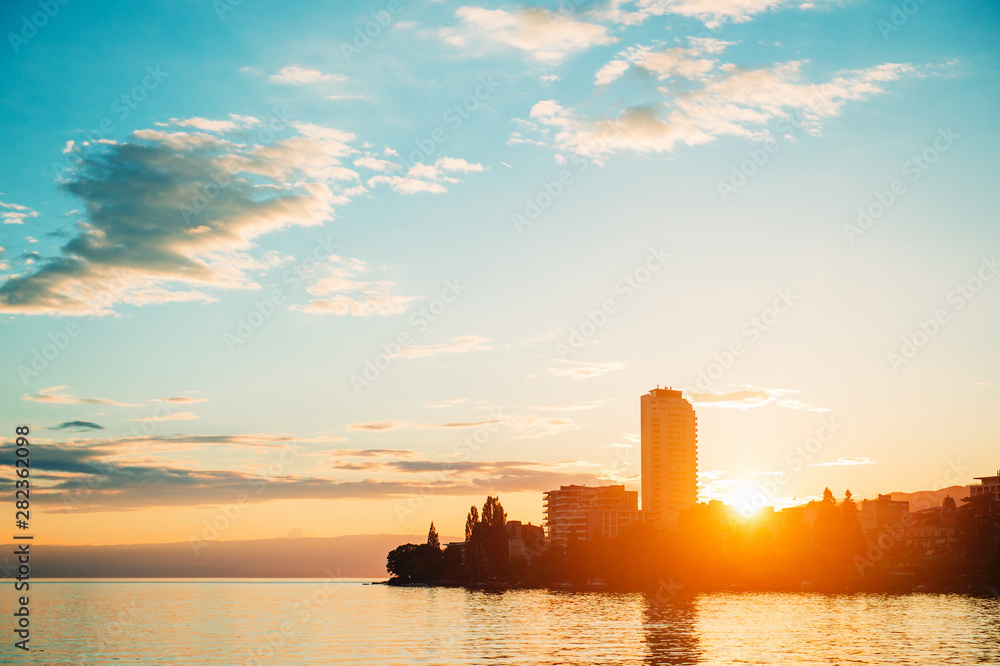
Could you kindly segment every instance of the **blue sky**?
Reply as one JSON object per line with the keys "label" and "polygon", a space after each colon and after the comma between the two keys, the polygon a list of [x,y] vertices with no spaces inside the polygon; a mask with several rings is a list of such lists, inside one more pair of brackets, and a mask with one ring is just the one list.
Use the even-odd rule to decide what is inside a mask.
{"label": "blue sky", "polygon": [[[5,329],[0,384],[6,421],[30,423],[52,457],[40,482],[50,487],[47,538],[63,543],[185,540],[262,474],[273,482],[221,537],[280,536],[292,528],[321,536],[366,532],[423,532],[430,520],[457,534],[467,505],[499,491],[512,519],[540,520],[540,492],[566,482],[638,484],[638,396],[658,384],[686,388],[699,414],[703,495],[740,503],[780,472],[789,478],[767,501],[782,506],[820,493],[824,485],[861,496],[967,482],[996,469],[998,271],[996,209],[997,7],[984,4],[825,2],[662,0],[644,3],[516,4],[167,2],[51,5],[15,1],[0,9],[4,161],[0,166],[0,315]],[[114,470],[69,507],[58,494],[95,478],[94,462]],[[806,459],[793,452],[832,424],[837,432]]]}

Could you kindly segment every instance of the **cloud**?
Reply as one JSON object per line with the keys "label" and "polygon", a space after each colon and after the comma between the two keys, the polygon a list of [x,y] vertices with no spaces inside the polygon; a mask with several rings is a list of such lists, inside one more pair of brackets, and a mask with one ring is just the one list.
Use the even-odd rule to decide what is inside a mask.
{"label": "cloud", "polygon": [[581,21],[539,8],[522,8],[511,12],[501,9],[494,10],[468,6],[457,9],[456,16],[461,22],[458,26],[442,29],[439,34],[451,45],[467,50],[487,41],[521,50],[538,61],[551,64],[559,63],[571,54],[597,46],[609,44],[617,41],[606,27]]}
{"label": "cloud", "polygon": [[717,53],[732,43],[706,38],[699,39],[694,38],[690,48],[677,47],[658,50],[640,45],[629,48],[619,53],[617,59],[610,61],[595,74],[595,85],[608,85],[626,72],[631,66],[649,73],[661,81],[673,77],[678,77],[695,80],[704,80],[717,64],[717,60],[700,57],[708,53]]}
{"label": "cloud", "polygon": [[556,359],[552,361],[560,365],[548,369],[547,373],[552,375],[570,377],[574,379],[587,379],[602,376],[625,368],[628,363],[618,362],[585,362],[566,359]]}
{"label": "cloud", "polygon": [[19,204],[0,201],[0,221],[3,224],[23,224],[26,219],[38,217],[39,213],[25,206]]}
{"label": "cloud", "polygon": [[205,402],[209,399],[203,398],[193,398],[185,396],[171,396],[173,397],[162,398],[158,400],[161,402],[165,402],[175,404],[188,404]]}
{"label": "cloud", "polygon": [[820,0],[814,2],[809,0],[619,0],[612,0],[605,11],[597,13],[601,19],[614,21],[626,25],[638,25],[650,17],[666,15],[676,15],[694,18],[703,21],[708,28],[717,29],[726,21],[734,23],[746,22],[762,12],[790,8],[807,9],[828,4]]}
{"label": "cloud", "polygon": [[393,355],[395,357],[411,359],[416,358],[427,358],[443,354],[464,353],[472,351],[486,351],[494,349],[486,343],[490,342],[489,338],[473,335],[464,335],[453,338],[450,342],[426,345],[413,345],[403,346],[400,351]]}
{"label": "cloud", "polygon": [[331,455],[335,455],[339,457],[360,457],[365,458],[400,457],[405,458],[412,457],[416,455],[415,451],[386,449],[338,449],[330,452]]}
{"label": "cloud", "polygon": [[22,400],[52,404],[68,405],[81,404],[99,404],[124,407],[135,407],[142,406],[138,404],[126,403],[100,398],[77,398],[59,391],[68,387],[61,385],[39,390],[37,394],[32,395],[26,394],[22,395]]}
{"label": "cloud", "polygon": [[131,419],[132,421],[147,422],[174,421],[189,420],[194,420],[200,418],[196,415],[189,412],[178,412],[162,416],[155,416]]}
{"label": "cloud", "polygon": [[256,237],[292,226],[317,226],[333,216],[333,204],[347,200],[334,194],[338,180],[343,178],[340,158],[354,151],[347,143],[354,135],[306,124],[296,124],[297,136],[262,146],[238,143],[200,132],[135,131],[132,140],[119,144],[84,147],[76,164],[65,172],[61,187],[86,203],[87,219],[56,257],[43,263],[33,273],[11,278],[0,286],[0,311],[25,314],[109,314],[119,302],[134,305],[212,299],[202,288],[255,288],[247,272],[266,266],[249,252]]}
{"label": "cloud", "polygon": [[459,429],[472,428],[494,424],[503,423],[502,419],[495,419],[470,422],[451,422],[426,424],[403,420],[393,420],[352,424],[347,426],[347,430],[376,432],[380,431],[406,429]]}
{"label": "cloud", "polygon": [[403,296],[392,293],[393,282],[385,280],[369,281],[358,279],[359,275],[369,270],[366,263],[360,260],[331,255],[328,261],[317,268],[321,276],[305,289],[314,298],[304,305],[293,305],[290,309],[308,313],[361,316],[381,315],[385,316],[404,313],[408,303],[417,298],[412,296]]}
{"label": "cloud", "polygon": [[[621,152],[650,153],[673,151],[678,145],[700,145],[728,135],[758,140],[773,139],[775,134],[768,127],[794,118],[808,133],[819,134],[824,119],[837,116],[848,102],[886,93],[887,83],[919,73],[911,64],[888,63],[864,69],[842,71],[826,82],[812,83],[804,80],[804,61],[792,61],[758,69],[744,70],[728,64],[708,74],[715,61],[690,57],[691,52],[714,47],[702,45],[691,49],[673,49],[657,52],[641,47],[623,52],[628,57],[613,61],[598,71],[597,84],[609,84],[624,72],[629,59],[661,79],[676,76],[686,80],[684,94],[675,94],[666,88],[657,88],[659,96],[626,107],[614,117],[589,117],[552,99],[539,101],[531,108],[528,119],[519,119],[519,129],[510,136],[509,143],[537,142],[547,144],[560,151],[582,155],[600,163],[603,156]],[[535,134],[534,140],[524,133]]]}
{"label": "cloud", "polygon": [[[372,187],[382,184],[387,185],[396,192],[403,194],[414,194],[422,192],[440,194],[448,191],[443,183],[455,184],[463,182],[460,179],[447,174],[459,172],[464,173],[482,172],[486,169],[480,163],[471,163],[461,158],[440,157],[431,165],[417,163],[410,167],[405,176],[375,175],[366,182]],[[399,166],[387,161],[362,158],[363,162],[355,161],[355,165],[384,167],[376,170],[388,170],[390,164],[392,168]]]}
{"label": "cloud", "polygon": [[[74,147],[60,179],[60,188],[84,202],[85,218],[55,256],[41,261],[33,271],[10,277],[0,285],[0,312],[16,314],[82,315],[114,313],[116,306],[215,300],[210,290],[259,288],[253,277],[274,265],[256,247],[257,238],[289,228],[320,226],[334,218],[335,208],[366,192],[358,172],[344,163],[359,153],[357,136],[339,129],[291,120],[278,113],[284,126],[273,132],[289,136],[260,145],[243,133],[216,135],[234,124],[251,124],[252,119],[238,115],[214,124],[202,118],[175,121],[203,128],[190,131],[137,130],[124,142],[85,143]],[[400,300],[375,293],[361,306],[375,312],[398,309]],[[436,163],[444,171],[476,171],[482,167],[456,158],[443,158]],[[409,179],[444,191],[438,182]],[[399,155],[387,147],[385,155]],[[405,183],[393,188],[405,192]]]}
{"label": "cloud", "polygon": [[815,412],[826,412],[830,409],[806,404],[796,399],[780,399],[782,395],[798,393],[798,391],[789,389],[776,389],[749,386],[726,393],[704,392],[685,390],[684,395],[694,405],[704,407],[717,407],[741,409],[749,409],[761,407],[774,403],[777,407]]}
{"label": "cloud", "polygon": [[[378,472],[378,479],[336,479],[288,474],[264,477],[256,474],[227,470],[188,469],[159,462],[155,465],[125,464],[108,447],[33,443],[32,462],[39,479],[45,478],[46,486],[38,486],[32,499],[52,513],[135,510],[150,507],[183,506],[209,506],[227,503],[247,489],[266,484],[266,500],[309,499],[380,499],[429,494],[456,496],[480,496],[485,493],[538,492],[567,484],[599,484],[593,464],[579,461],[545,463],[508,461],[486,462],[454,462],[423,460],[374,460],[343,464],[341,472],[348,474]],[[13,492],[13,481],[6,475],[0,478],[0,492]],[[10,459],[13,446],[0,447],[0,455]]]}
{"label": "cloud", "polygon": [[338,74],[325,74],[317,70],[303,67],[296,65],[292,65],[281,68],[276,74],[270,76],[268,80],[271,82],[286,85],[301,85],[320,82],[340,82],[348,80],[346,76]]}
{"label": "cloud", "polygon": [[434,409],[443,408],[450,408],[462,403],[467,402],[468,398],[456,398],[454,399],[445,400],[425,405],[425,408],[430,408]]}
{"label": "cloud", "polygon": [[263,124],[257,118],[235,114],[229,114],[229,120],[213,120],[200,117],[194,117],[186,119],[171,118],[168,122],[160,122],[154,123],[158,126],[190,127],[199,130],[217,133],[226,133]]}
{"label": "cloud", "polygon": [[852,466],[859,465],[874,464],[874,461],[867,457],[841,457],[836,460],[829,462],[809,464],[809,466],[825,467],[830,466]]}
{"label": "cloud", "polygon": [[91,430],[103,430],[104,428],[98,424],[86,421],[75,420],[65,422],[50,428],[52,430],[67,430],[67,429],[80,431]]}
{"label": "cloud", "polygon": [[513,414],[505,417],[506,421],[517,435],[517,439],[532,439],[554,435],[564,431],[579,429],[579,425],[571,419],[563,417],[551,417],[522,414]]}
{"label": "cloud", "polygon": [[539,404],[534,407],[541,411],[581,411],[593,409],[603,406],[606,401],[591,401],[587,402],[568,404]]}

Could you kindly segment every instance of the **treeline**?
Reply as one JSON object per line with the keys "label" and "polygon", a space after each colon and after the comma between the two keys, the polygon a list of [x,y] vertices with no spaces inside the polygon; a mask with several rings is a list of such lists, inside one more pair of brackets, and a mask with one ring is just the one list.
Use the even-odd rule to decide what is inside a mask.
{"label": "treeline", "polygon": [[910,590],[919,585],[955,591],[981,591],[1000,588],[1000,505],[985,496],[964,499],[954,518],[954,537],[946,545],[923,550],[908,543],[916,517],[867,535],[862,529],[859,508],[848,491],[841,502],[826,488],[810,525],[797,510],[745,520],[715,506],[700,503],[681,515],[677,530],[660,530],[641,522],[622,529],[616,538],[571,539],[563,546],[551,543],[540,549],[522,549],[518,557],[509,557],[505,514],[498,498],[488,497],[481,513],[473,506],[467,516],[465,544],[441,549],[432,523],[427,543],[403,545],[389,553],[387,567],[395,583],[431,582],[460,585],[499,583],[516,586],[588,585],[627,590],[649,589],[671,594],[678,589],[819,590]]}

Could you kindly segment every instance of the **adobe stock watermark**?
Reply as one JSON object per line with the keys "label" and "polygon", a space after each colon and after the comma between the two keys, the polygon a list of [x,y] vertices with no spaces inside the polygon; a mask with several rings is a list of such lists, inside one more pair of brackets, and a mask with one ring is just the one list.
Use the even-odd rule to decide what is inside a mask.
{"label": "adobe stock watermark", "polygon": [[[864,575],[865,569],[872,567],[903,542],[909,529],[917,525],[916,512],[937,506],[936,499],[933,495],[925,496],[921,494],[911,501],[909,511],[901,516],[899,520],[880,528],[874,538],[869,535],[865,556],[855,555],[853,562],[859,575]],[[936,491],[954,485],[961,485],[965,483],[971,470],[963,465],[961,460],[949,461],[942,478],[932,483],[932,489]]]}
{"label": "adobe stock watermark", "polygon": [[39,10],[30,15],[23,15],[19,32],[7,32],[7,38],[15,54],[19,53],[20,49],[38,34],[41,29],[48,25],[49,21],[58,15],[62,6],[68,4],[70,0],[40,0],[37,4]]}
{"label": "adobe stock watermark", "polygon": [[879,19],[876,24],[884,40],[888,40],[890,34],[896,32],[909,21],[910,17],[917,13],[922,6],[926,4],[927,0],[905,0],[898,4],[893,4],[888,20],[883,19]]}
{"label": "adobe stock watermark", "polygon": [[349,64],[355,56],[359,55],[376,39],[395,22],[398,16],[404,10],[404,4],[402,0],[389,0],[383,9],[371,12],[371,19],[360,26],[355,27],[353,40],[349,42],[341,41],[339,45],[340,51]]}
{"label": "adobe stock watermark", "polygon": [[[829,444],[833,441],[843,428],[843,424],[837,421],[835,415],[824,415],[820,420],[820,426],[814,436],[797,445],[786,454],[785,461],[791,471],[797,472],[803,469]],[[787,472],[781,472],[767,481],[758,481],[756,490],[747,498],[742,499],[740,507],[740,514],[745,518],[751,517],[761,508],[766,505],[768,500],[776,498],[780,490],[785,487],[792,477]]]}
{"label": "adobe stock watermark", "polygon": [[763,334],[772,328],[800,297],[787,288],[775,290],[776,296],[769,307],[744,322],[740,328],[741,338],[733,341],[724,351],[713,353],[713,361],[704,368],[698,370],[695,385],[700,390],[705,391],[728,370],[734,365],[735,361],[747,351],[748,346],[758,341]]}
{"label": "adobe stock watermark", "polygon": [[[141,438],[139,442],[134,442],[127,450],[123,448],[116,451],[112,456],[99,460],[90,461],[89,466],[95,471],[87,476],[76,480],[76,488],[60,490],[61,499],[65,508],[72,510],[90,498],[92,494],[106,483],[117,470],[114,464],[128,456],[145,451],[150,444]],[[151,417],[141,419],[120,435],[121,439],[152,437],[158,429],[161,421],[169,419],[177,410],[176,406],[165,401],[156,401]]]}
{"label": "adobe stock watermark", "polygon": [[260,497],[271,482],[284,472],[287,465],[293,462],[306,448],[287,441],[276,458],[267,465],[264,475],[247,480],[246,485],[253,495],[246,491],[239,492],[232,503],[219,505],[216,513],[211,520],[203,520],[201,534],[189,536],[189,544],[196,556],[212,543],[216,541],[242,517],[244,510],[253,504],[255,497]]}
{"label": "adobe stock watermark", "polygon": [[[30,350],[28,363],[19,364],[16,369],[19,376],[24,386],[28,386],[30,381],[38,377],[49,368],[62,352],[66,350],[85,328],[96,320],[98,314],[90,314],[83,320],[82,325],[75,322],[69,322],[55,331],[49,333],[43,341]],[[125,291],[128,287],[127,277],[122,272],[116,272],[104,282],[105,287],[112,291]]]}
{"label": "adobe stock watermark", "polygon": [[310,256],[296,262],[282,275],[280,284],[272,286],[265,297],[253,300],[253,307],[249,313],[238,318],[234,330],[222,332],[222,340],[231,354],[242,345],[249,341],[254,334],[281,309],[288,295],[298,290],[309,278],[309,274],[336,252],[337,245],[329,234],[318,238]]}
{"label": "adobe stock watermark", "polygon": [[738,164],[733,166],[727,179],[716,181],[716,189],[723,202],[727,202],[731,196],[750,182],[782,147],[785,142],[779,142],[774,136],[779,136],[786,140],[793,139],[797,130],[801,130],[809,120],[806,114],[823,105],[825,101],[817,92],[811,93],[804,106],[793,111],[790,117],[779,118],[775,123],[772,134],[761,145],[749,148],[746,152],[747,157]]}
{"label": "adobe stock watermark", "polygon": [[[145,68],[143,76],[139,83],[110,102],[109,108],[112,114],[101,119],[94,128],[83,131],[86,142],[95,143],[106,142],[117,128],[116,121],[121,122],[125,121],[139,105],[147,99],[149,94],[160,87],[164,80],[170,76],[169,72],[163,72],[160,65],[150,65]],[[52,162],[52,169],[56,178],[61,181],[70,170],[77,166],[82,157],[82,152],[75,142],[70,142],[63,152],[64,162]]]}
{"label": "adobe stock watermark", "polygon": [[294,638],[300,624],[307,624],[315,618],[321,608],[328,603],[335,589],[335,580],[341,575],[339,566],[336,574],[328,569],[326,573],[328,577],[314,588],[308,595],[297,602],[291,607],[288,619],[283,620],[276,631],[269,632],[263,635],[263,644],[251,650],[244,640],[240,642],[246,655],[242,662],[246,666],[270,663],[274,663],[276,654],[285,654],[282,650],[286,643]]}
{"label": "adobe stock watermark", "polygon": [[[232,183],[232,176],[229,172],[219,171],[210,175],[211,180],[201,185],[192,197],[191,201],[187,204],[180,204],[179,210],[185,223],[191,224],[196,216],[200,213]],[[266,122],[261,120],[261,127],[253,130],[253,135],[247,145],[266,145],[275,139],[276,134],[290,127],[296,115],[286,107],[272,109],[271,115]]]}
{"label": "adobe stock watermark", "polygon": [[[458,131],[486,101],[490,99],[501,84],[494,80],[493,73],[479,77],[472,93],[449,106],[441,115],[441,119],[452,132]],[[445,127],[440,125],[431,130],[423,139],[414,139],[413,143],[416,149],[401,158],[401,168],[406,172],[429,159],[434,158],[440,153],[439,147],[448,141],[450,136]]]}
{"label": "adobe stock watermark", "polygon": [[440,470],[429,473],[424,479],[426,485],[410,491],[405,498],[396,499],[393,503],[393,508],[400,523],[404,522],[424,507],[427,497],[434,494],[435,484],[445,481],[449,475],[458,470],[458,463],[466,462],[487,443],[504,422],[506,418],[501,408],[489,408],[488,419],[474,428],[472,432],[455,441],[452,446],[452,455],[456,456],[455,460],[443,463]]}
{"label": "adobe stock watermark", "polygon": [[[853,245],[858,238],[872,228],[907,191],[907,184],[901,177],[893,180],[885,190],[874,190],[872,200],[865,206],[857,208],[858,216],[854,223],[844,223],[843,228],[847,238]],[[912,183],[917,182],[939,159],[941,155],[949,150],[961,137],[950,128],[940,129],[933,142],[920,153],[912,156],[901,165],[902,174]]]}
{"label": "adobe stock watermark", "polygon": [[555,350],[560,359],[567,358],[593,340],[613,315],[617,313],[621,305],[627,302],[652,279],[653,275],[664,267],[671,255],[665,252],[662,247],[649,247],[645,260],[637,267],[623,275],[612,287],[616,297],[604,299],[598,308],[585,311],[583,321],[571,328],[567,339],[556,343]]}
{"label": "adobe stock watermark", "polygon": [[912,334],[902,337],[898,352],[894,351],[887,354],[887,360],[894,371],[898,373],[900,367],[909,363],[918,355],[919,351],[927,346],[931,340],[939,334],[945,325],[952,321],[952,315],[964,309],[1000,271],[1000,264],[995,253],[990,257],[983,257],[975,273],[949,291],[946,297],[946,302],[952,306],[950,310],[945,307],[937,308],[929,318],[917,320],[917,328]]}
{"label": "adobe stock watermark", "polygon": [[415,340],[415,333],[423,333],[430,332],[430,324],[442,316],[451,304],[455,303],[467,287],[456,279],[446,279],[439,295],[431,300],[425,305],[417,306],[416,311],[409,318],[410,327],[399,332],[392,340],[380,344],[381,351],[372,357],[365,359],[362,371],[351,375],[350,381],[356,395],[360,396],[363,389],[371,386],[393,364],[394,360],[404,355],[404,348],[413,344]]}

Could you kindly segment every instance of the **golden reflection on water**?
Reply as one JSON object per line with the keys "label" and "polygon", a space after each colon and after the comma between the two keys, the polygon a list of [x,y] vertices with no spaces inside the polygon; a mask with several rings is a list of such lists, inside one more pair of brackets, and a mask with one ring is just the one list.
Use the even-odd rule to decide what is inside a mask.
{"label": "golden reflection on water", "polygon": [[[726,593],[666,597],[640,594],[587,593],[522,590],[492,593],[451,589],[370,587],[354,582],[297,581],[54,582],[31,585],[32,652],[28,660],[6,640],[0,648],[0,661],[33,663],[418,664],[778,664],[1000,664],[1000,601],[954,595],[850,595]],[[3,596],[8,608],[13,602],[10,590]]]}

